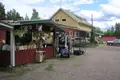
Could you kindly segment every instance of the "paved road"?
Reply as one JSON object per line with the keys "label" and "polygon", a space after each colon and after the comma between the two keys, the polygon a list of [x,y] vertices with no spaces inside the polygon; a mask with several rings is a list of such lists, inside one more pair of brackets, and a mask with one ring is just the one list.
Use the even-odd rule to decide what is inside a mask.
{"label": "paved road", "polygon": [[[88,48],[85,55],[74,57],[68,60],[58,60],[54,59],[50,60],[46,63],[47,65],[43,67],[39,68],[20,77],[17,77],[16,80],[120,80],[120,46],[119,48],[117,47],[103,46],[99,46],[101,47],[93,48]],[[52,71],[45,70],[46,67],[52,65]]]}

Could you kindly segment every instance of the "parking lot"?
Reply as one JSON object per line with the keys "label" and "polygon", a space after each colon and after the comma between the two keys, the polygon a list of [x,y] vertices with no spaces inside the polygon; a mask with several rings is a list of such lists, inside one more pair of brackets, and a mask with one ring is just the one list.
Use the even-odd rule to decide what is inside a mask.
{"label": "parking lot", "polygon": [[41,66],[41,64],[38,64],[42,67],[37,67],[37,68],[24,74],[20,76],[17,76],[9,78],[0,79],[1,80],[120,80],[120,47],[115,47],[111,46],[101,45],[101,46],[94,48],[87,48],[85,54],[81,56],[73,56],[72,58],[63,60],[56,59],[52,59],[48,60],[44,63],[42,65],[44,64],[44,66]]}

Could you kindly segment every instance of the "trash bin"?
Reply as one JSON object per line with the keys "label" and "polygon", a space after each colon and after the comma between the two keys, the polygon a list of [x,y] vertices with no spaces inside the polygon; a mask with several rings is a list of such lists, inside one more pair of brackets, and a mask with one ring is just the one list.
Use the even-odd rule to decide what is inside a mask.
{"label": "trash bin", "polygon": [[45,57],[45,51],[36,51],[36,61],[39,62],[43,62]]}

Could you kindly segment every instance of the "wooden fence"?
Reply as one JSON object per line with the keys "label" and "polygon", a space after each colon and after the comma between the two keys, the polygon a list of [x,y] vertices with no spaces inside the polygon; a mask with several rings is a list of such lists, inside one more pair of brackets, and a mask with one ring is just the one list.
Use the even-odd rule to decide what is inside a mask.
{"label": "wooden fence", "polygon": [[0,51],[0,66],[6,66],[10,65],[10,51]]}
{"label": "wooden fence", "polygon": [[34,62],[36,53],[36,49],[30,49],[26,50],[17,50],[15,53],[15,64],[18,65],[29,63],[30,63]]}
{"label": "wooden fence", "polygon": [[[15,51],[15,63],[16,65],[20,65],[28,63],[31,63],[35,61],[36,51],[36,49],[29,49],[27,50],[19,50]],[[0,65],[2,65],[6,66],[10,65],[10,51],[1,51],[0,54]],[[45,59],[48,59],[53,57],[54,55],[54,49],[52,48],[42,48],[41,50],[45,51]]]}

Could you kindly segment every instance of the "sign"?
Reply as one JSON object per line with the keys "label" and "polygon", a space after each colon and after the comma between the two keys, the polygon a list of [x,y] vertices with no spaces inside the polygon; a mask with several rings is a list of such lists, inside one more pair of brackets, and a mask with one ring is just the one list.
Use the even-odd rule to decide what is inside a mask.
{"label": "sign", "polygon": [[71,33],[73,32],[68,29],[65,31],[68,33],[68,37],[72,37],[72,34]]}

